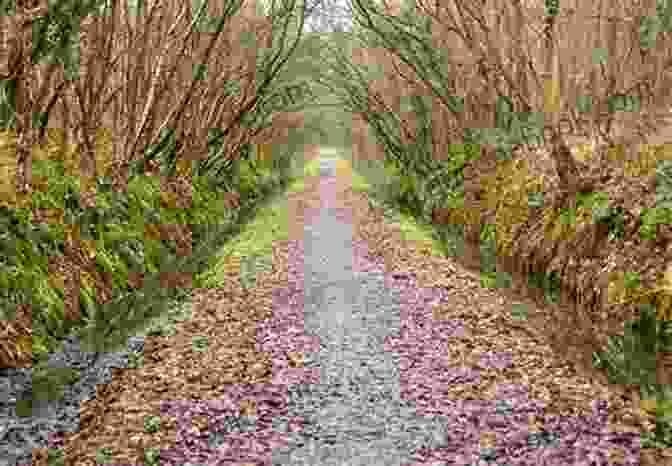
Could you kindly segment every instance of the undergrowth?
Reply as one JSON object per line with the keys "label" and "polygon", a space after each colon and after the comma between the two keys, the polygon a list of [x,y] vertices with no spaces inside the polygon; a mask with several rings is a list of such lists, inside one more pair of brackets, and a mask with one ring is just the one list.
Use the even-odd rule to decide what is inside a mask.
{"label": "undergrowth", "polygon": [[[656,430],[642,434],[642,448],[668,448],[672,446],[672,388],[656,382],[656,356],[658,351],[667,352],[672,351],[672,327],[670,319],[662,319],[653,304],[641,304],[638,320],[624,323],[624,335],[610,337],[606,352],[593,353],[593,366],[606,370],[610,383],[639,385],[641,389],[642,408],[656,417]],[[371,180],[368,196],[370,205],[383,209],[386,218],[392,220],[400,213],[412,218],[425,227],[439,244],[445,256],[460,257],[464,251],[464,238],[463,225],[449,223],[440,225],[433,224],[427,213],[431,207],[448,197],[453,208],[464,207],[464,191],[460,186],[460,172],[466,159],[463,152],[458,152],[453,162],[436,171],[453,174],[448,196],[438,187],[432,192],[417,179],[402,176],[400,170],[391,165],[375,166],[370,163],[356,163],[355,170],[360,171]],[[642,213],[640,233],[644,239],[656,234],[658,225],[672,218],[672,161],[660,161],[657,170],[657,207]],[[510,274],[497,269],[496,225],[488,224],[481,227],[481,286],[491,288],[509,287],[512,280]],[[586,204],[592,209],[594,221],[608,223],[610,236],[623,237],[623,212],[610,209],[607,200],[599,192],[578,199],[578,205]],[[528,277],[528,285],[543,290],[545,300],[550,303],[558,303],[561,284],[556,271],[549,274],[537,273]],[[539,204],[540,199],[532,198],[529,205]],[[385,173],[383,181],[380,181],[381,171]]]}

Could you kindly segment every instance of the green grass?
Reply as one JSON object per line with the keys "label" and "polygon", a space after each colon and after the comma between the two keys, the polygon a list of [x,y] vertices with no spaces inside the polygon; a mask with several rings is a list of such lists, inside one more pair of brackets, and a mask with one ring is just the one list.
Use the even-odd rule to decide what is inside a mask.
{"label": "green grass", "polygon": [[304,165],[302,175],[289,185],[287,192],[260,209],[257,216],[234,238],[215,254],[217,259],[215,265],[196,278],[197,286],[207,288],[216,287],[223,283],[225,277],[223,273],[230,258],[239,258],[242,263],[254,257],[255,264],[269,264],[272,259],[273,244],[277,241],[284,241],[289,239],[287,202],[286,195],[290,193],[297,193],[305,190],[304,177],[309,176],[319,175],[319,158]]}
{"label": "green grass", "polygon": [[[400,230],[402,237],[409,242],[416,241],[421,244],[427,244],[431,245],[430,251],[433,256],[440,257],[444,256],[440,244],[432,235],[431,228],[420,224],[412,217],[396,210],[390,210],[386,216],[388,222],[397,226]],[[353,166],[352,179],[352,189],[356,192],[372,195],[380,188],[382,169],[380,173],[371,167],[361,175],[352,164],[350,155],[345,151],[345,158]]]}
{"label": "green grass", "polygon": [[[284,195],[263,207],[253,221],[249,223],[239,235],[231,240],[226,246],[216,253],[218,259],[214,266],[199,276],[196,280],[200,287],[216,287],[223,283],[225,277],[223,273],[232,258],[238,258],[242,264],[253,257],[256,263],[269,264],[272,259],[273,242],[288,240],[287,209],[287,202]],[[432,255],[441,256],[441,250],[439,244],[425,227],[416,223],[411,217],[398,213],[391,221],[397,225],[401,231],[403,237],[408,241],[416,241],[426,244],[431,244]],[[338,160],[348,160],[347,154],[337,149],[324,148],[319,158],[307,163],[303,168],[303,176],[299,176],[289,187],[287,193],[300,192],[305,189],[304,177],[319,176],[320,161],[325,159]],[[372,188],[365,177],[353,171],[351,178],[353,191],[368,193]]]}

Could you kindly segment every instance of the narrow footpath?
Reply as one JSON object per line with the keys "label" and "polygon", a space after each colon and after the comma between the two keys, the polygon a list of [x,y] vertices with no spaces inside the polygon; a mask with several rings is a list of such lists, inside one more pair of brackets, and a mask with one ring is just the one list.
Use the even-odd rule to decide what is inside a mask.
{"label": "narrow footpath", "polygon": [[[425,243],[405,238],[398,227],[370,208],[365,195],[352,189],[352,176],[334,159],[320,161],[320,176],[305,178],[305,189],[288,193],[286,211],[289,241],[273,241],[272,266],[256,274],[255,288],[242,290],[233,272],[222,275],[219,287],[194,290],[191,318],[176,323],[174,335],[146,338],[143,367],[120,370],[109,385],[101,387],[95,400],[83,403],[81,429],[61,440],[66,465],[93,465],[96,450],[107,448],[107,465],[130,466],[156,464],[175,466],[217,465],[404,466],[458,465],[596,466],[658,464],[640,454],[641,415],[622,390],[593,377],[555,355],[548,344],[514,312],[521,304],[479,285],[479,277],[447,258],[435,256]],[[206,334],[208,345],[198,348],[191,343]],[[147,428],[147,416],[157,419],[156,428]],[[150,463],[146,450],[158,452]]]}

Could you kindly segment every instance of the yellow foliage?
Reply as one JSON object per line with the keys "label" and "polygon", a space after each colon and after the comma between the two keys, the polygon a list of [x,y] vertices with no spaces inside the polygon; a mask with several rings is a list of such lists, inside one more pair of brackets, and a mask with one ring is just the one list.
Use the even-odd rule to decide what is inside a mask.
{"label": "yellow foliage", "polygon": [[81,269],[79,272],[80,276],[80,286],[85,288],[89,290],[93,290],[95,293],[95,278],[91,274],[91,273],[85,270]]}
{"label": "yellow foliage", "polygon": [[[672,144],[667,143],[658,145],[650,144],[640,144],[637,151],[633,155],[629,155],[624,146],[620,144],[610,147],[606,151],[606,159],[613,165],[623,167],[625,175],[629,177],[649,177],[654,175],[658,162],[664,160],[672,160]],[[585,163],[591,160],[595,154],[594,148],[592,143],[587,143],[583,144],[578,144],[572,147],[572,154],[575,159]]]}
{"label": "yellow foliage", "polygon": [[[98,128],[95,135],[94,144],[95,159],[96,165],[95,170],[96,176],[102,176],[108,173],[112,165],[113,159],[113,143],[111,130],[106,128]],[[75,161],[79,165],[80,155],[79,146],[75,144],[71,145],[73,163]]]}
{"label": "yellow foliage", "polygon": [[563,209],[556,209],[551,206],[545,208],[543,213],[545,234],[548,235],[548,239],[554,242],[564,242],[574,240],[577,233],[583,225],[592,223],[592,210],[590,206],[581,206],[574,210]]}
{"label": "yellow foliage", "polygon": [[241,257],[237,255],[232,255],[228,257],[222,266],[223,272],[228,275],[240,275],[241,267]]}
{"label": "yellow foliage", "polygon": [[80,241],[81,249],[87,258],[91,259],[95,259],[96,255],[97,255],[96,246],[95,240],[91,239],[84,239]]}
{"label": "yellow foliage", "polygon": [[54,273],[50,275],[49,279],[49,283],[51,287],[56,289],[63,290],[65,289],[65,281],[64,276],[60,273]]}
{"label": "yellow foliage", "polygon": [[22,335],[17,338],[16,344],[16,348],[21,355],[32,355],[32,336],[28,335]]}
{"label": "yellow foliage", "polygon": [[269,143],[265,143],[263,144],[257,144],[257,160],[265,162],[270,162],[273,156],[272,152],[273,146]]}
{"label": "yellow foliage", "polygon": [[560,84],[557,79],[549,78],[544,81],[544,112],[548,114],[555,113],[559,113],[561,105],[560,96]]}
{"label": "yellow foliage", "polygon": [[543,180],[531,175],[526,159],[513,159],[499,162],[495,174],[485,177],[482,184],[485,195],[484,202],[485,206],[488,210],[495,211],[497,230],[496,242],[498,251],[506,256],[511,254],[514,229],[519,225],[526,222],[529,215],[528,194],[536,191],[543,190]]}
{"label": "yellow foliage", "polygon": [[64,223],[64,210],[57,208],[45,208],[42,213],[43,216],[48,224],[60,225]]}
{"label": "yellow foliage", "polygon": [[609,282],[607,288],[607,298],[609,304],[614,304],[624,302],[628,294],[630,289],[625,286],[625,274],[621,271],[615,271],[610,274]]}
{"label": "yellow foliage", "polygon": [[651,398],[653,399],[641,399],[640,402],[640,406],[641,410],[648,414],[653,415],[655,415],[657,410],[657,402],[656,398]]}
{"label": "yellow foliage", "polygon": [[591,160],[594,155],[594,148],[592,143],[581,143],[583,144],[578,144],[572,147],[571,150],[573,158],[581,162],[586,163]]}
{"label": "yellow foliage", "polygon": [[632,177],[649,177],[654,175],[658,162],[664,160],[672,160],[672,144],[653,145],[651,144],[641,144],[637,153],[634,157],[626,158],[624,154],[626,152],[621,148],[615,152],[615,157],[619,157],[618,160],[622,162],[626,175]]}
{"label": "yellow foliage", "polygon": [[672,320],[672,264],[668,264],[667,268],[662,277],[660,285],[653,289],[637,292],[626,287],[624,275],[622,272],[613,272],[607,290],[607,294],[608,302],[613,305],[619,305],[635,301],[643,304],[648,302],[653,303],[656,307],[656,313],[659,320]]}
{"label": "yellow foliage", "polygon": [[660,293],[657,304],[657,318],[661,320],[672,320],[672,264],[668,264],[666,271],[665,271],[660,289]]}
{"label": "yellow foliage", "polygon": [[187,178],[191,177],[193,171],[192,166],[192,160],[184,158],[181,158],[176,161],[176,173],[178,177],[187,177]]}
{"label": "yellow foliage", "polygon": [[[0,204],[12,208],[31,207],[31,195],[21,195],[16,192],[16,175],[17,171],[16,152],[16,135],[14,130],[2,130],[0,134]],[[80,176],[80,155],[79,146],[71,140],[69,144],[65,145],[64,130],[49,128],[46,133],[45,144],[33,146],[31,153],[33,160],[62,160],[66,175],[75,176]],[[96,166],[96,177],[106,174],[111,167],[113,158],[112,132],[105,128],[99,128],[94,141]],[[34,190],[46,191],[49,181],[35,176],[33,186]],[[86,192],[86,186],[92,184],[93,180],[82,180],[82,189]]]}
{"label": "yellow foliage", "polygon": [[154,224],[145,224],[145,235],[146,239],[151,240],[160,240],[161,235],[158,226]]}
{"label": "yellow foliage", "polygon": [[162,190],[160,196],[162,206],[168,208],[177,208],[178,202],[177,194],[171,190]]}
{"label": "yellow foliage", "polygon": [[341,159],[338,159],[336,163],[336,172],[337,176],[346,176],[346,177],[351,175],[351,167],[349,161]]}
{"label": "yellow foliage", "polygon": [[75,224],[64,224],[65,238],[66,242],[74,242],[80,240],[80,236],[79,225]]}
{"label": "yellow foliage", "polygon": [[426,256],[430,256],[433,254],[434,250],[432,242],[429,240],[415,240],[416,245],[414,249],[420,254]]}

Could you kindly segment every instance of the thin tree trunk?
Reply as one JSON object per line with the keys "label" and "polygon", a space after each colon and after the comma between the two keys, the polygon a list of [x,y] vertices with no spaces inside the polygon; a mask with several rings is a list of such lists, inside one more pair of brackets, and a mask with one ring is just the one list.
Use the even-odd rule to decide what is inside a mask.
{"label": "thin tree trunk", "polygon": [[33,98],[31,85],[34,68],[30,62],[31,58],[29,52],[32,48],[32,32],[30,28],[23,28],[19,33],[21,64],[17,77],[16,100],[16,121],[17,141],[16,146],[17,162],[16,185],[17,193],[24,194],[29,194],[32,186],[32,150],[36,137],[32,122]]}

